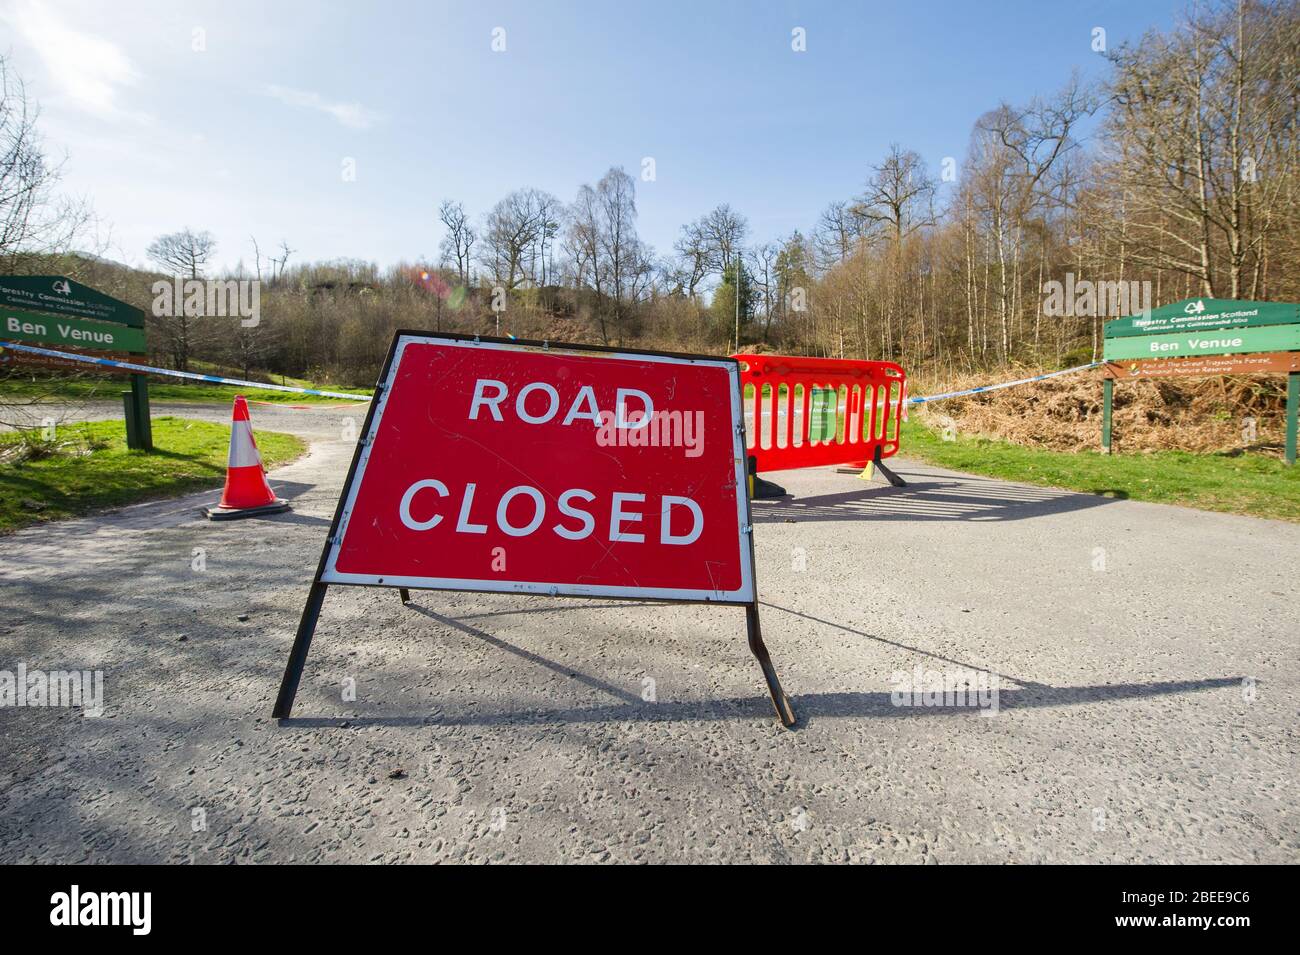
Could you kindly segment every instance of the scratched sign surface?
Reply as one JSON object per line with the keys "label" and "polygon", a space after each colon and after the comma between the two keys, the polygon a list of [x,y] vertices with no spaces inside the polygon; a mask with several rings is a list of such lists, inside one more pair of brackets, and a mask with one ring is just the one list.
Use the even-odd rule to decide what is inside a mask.
{"label": "scratched sign surface", "polygon": [[737,364],[730,360],[568,349],[404,333],[400,335],[344,499],[339,533],[331,544],[322,578],[325,582],[587,596],[616,596],[743,603],[754,599]]}

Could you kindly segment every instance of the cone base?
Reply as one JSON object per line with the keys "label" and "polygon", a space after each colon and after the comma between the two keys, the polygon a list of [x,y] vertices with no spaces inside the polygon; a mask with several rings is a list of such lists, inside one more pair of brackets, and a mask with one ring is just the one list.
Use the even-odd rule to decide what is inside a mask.
{"label": "cone base", "polygon": [[288,501],[281,499],[276,499],[273,503],[249,508],[235,508],[223,507],[218,504],[207,506],[201,509],[204,516],[211,520],[228,520],[265,515],[284,512],[291,509]]}

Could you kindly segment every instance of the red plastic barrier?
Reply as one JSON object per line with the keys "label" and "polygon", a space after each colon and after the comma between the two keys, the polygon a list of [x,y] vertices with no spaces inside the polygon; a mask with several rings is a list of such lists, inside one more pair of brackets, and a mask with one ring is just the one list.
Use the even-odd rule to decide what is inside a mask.
{"label": "red plastic barrier", "polygon": [[[739,354],[732,356],[742,362],[741,378],[748,453],[756,458],[758,472],[851,463],[860,468],[878,455],[883,458],[897,454],[906,378],[902,367],[891,362],[766,355]],[[813,390],[822,389],[822,412],[813,416]]]}

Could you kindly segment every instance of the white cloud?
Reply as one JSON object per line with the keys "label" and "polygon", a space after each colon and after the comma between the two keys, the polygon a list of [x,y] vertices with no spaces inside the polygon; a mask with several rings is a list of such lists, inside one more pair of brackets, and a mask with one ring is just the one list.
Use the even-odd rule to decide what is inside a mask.
{"label": "white cloud", "polygon": [[77,106],[105,118],[130,118],[143,121],[146,117],[122,112],[117,105],[117,95],[121,88],[135,83],[140,75],[129,58],[116,44],[100,36],[71,29],[44,3],[37,0],[23,0],[2,16],[39,56],[50,78],[63,94]]}
{"label": "white cloud", "polygon": [[329,102],[317,93],[270,84],[264,88],[265,94],[293,107],[311,109],[326,113],[331,116],[342,125],[353,129],[366,129],[382,118],[381,114],[367,109],[357,103]]}

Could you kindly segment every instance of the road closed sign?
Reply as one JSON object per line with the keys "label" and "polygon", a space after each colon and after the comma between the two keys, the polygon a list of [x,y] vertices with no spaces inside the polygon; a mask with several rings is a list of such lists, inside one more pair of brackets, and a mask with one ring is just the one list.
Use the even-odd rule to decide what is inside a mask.
{"label": "road closed sign", "polygon": [[397,588],[406,604],[411,589],[475,591],[590,598],[613,597],[745,606],[750,649],[761,665],[779,719],[790,726],[795,719],[762,640],[755,586],[739,364],[735,359],[620,350],[402,331],[395,337],[353,459],[296,636],[273,715],[288,719],[328,586],[355,585]]}
{"label": "road closed sign", "polygon": [[607,351],[584,351],[411,334],[399,337],[343,503],[341,522],[321,577],[326,583],[746,603],[754,600],[737,364],[733,360]]}

